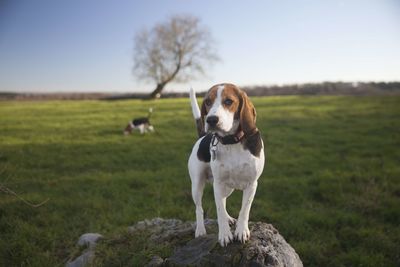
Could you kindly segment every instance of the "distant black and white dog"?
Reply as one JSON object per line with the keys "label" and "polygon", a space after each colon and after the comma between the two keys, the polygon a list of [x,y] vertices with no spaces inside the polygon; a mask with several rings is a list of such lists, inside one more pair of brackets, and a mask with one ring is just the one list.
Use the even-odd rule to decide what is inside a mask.
{"label": "distant black and white dog", "polygon": [[141,134],[143,134],[150,131],[151,132],[155,131],[154,130],[154,127],[151,125],[150,120],[151,115],[153,111],[152,107],[151,109],[150,107],[149,112],[147,117],[137,118],[129,122],[124,131],[124,135],[128,135],[132,133],[132,131],[136,129],[140,131]]}

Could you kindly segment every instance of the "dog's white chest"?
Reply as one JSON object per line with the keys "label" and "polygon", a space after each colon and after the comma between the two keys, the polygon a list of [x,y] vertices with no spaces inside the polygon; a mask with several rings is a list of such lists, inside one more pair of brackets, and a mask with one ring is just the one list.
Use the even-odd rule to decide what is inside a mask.
{"label": "dog's white chest", "polygon": [[210,164],[214,178],[217,181],[224,184],[229,187],[235,189],[243,190],[250,184],[257,180],[261,174],[264,166],[264,154],[262,150],[259,158],[252,155],[249,151],[244,149],[242,145],[239,143],[232,145],[224,145],[218,144],[215,151],[216,155],[215,160],[211,160]]}

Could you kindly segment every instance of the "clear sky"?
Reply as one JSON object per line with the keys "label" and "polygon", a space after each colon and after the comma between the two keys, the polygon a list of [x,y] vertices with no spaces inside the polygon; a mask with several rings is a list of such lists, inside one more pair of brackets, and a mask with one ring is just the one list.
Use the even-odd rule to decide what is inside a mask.
{"label": "clear sky", "polygon": [[132,76],[133,56],[133,38],[136,32],[145,27],[149,28],[175,14],[191,14],[199,17],[204,25],[208,26],[216,41],[217,49],[222,61],[214,66],[207,67],[209,76],[184,84],[172,84],[167,86],[168,91],[186,90],[190,85],[202,91],[219,82],[230,82],[240,85],[261,85],[329,81],[400,81],[400,0],[259,0],[238,1],[218,0],[193,1],[189,0],[144,0],[140,1],[84,0],[25,0],[15,1],[0,0],[0,91],[27,92],[73,92],[82,91],[135,92],[152,90],[156,85],[141,83]]}

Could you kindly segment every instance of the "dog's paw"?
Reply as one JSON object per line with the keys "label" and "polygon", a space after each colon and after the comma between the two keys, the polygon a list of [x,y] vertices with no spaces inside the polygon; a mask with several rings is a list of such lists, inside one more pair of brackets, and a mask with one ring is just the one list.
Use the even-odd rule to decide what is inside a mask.
{"label": "dog's paw", "polygon": [[234,218],[228,215],[227,218],[228,216],[228,221],[230,226],[234,225],[235,224],[237,220]]}
{"label": "dog's paw", "polygon": [[206,230],[204,226],[204,225],[202,226],[197,226],[196,229],[195,234],[195,238],[205,235],[206,235]]}
{"label": "dog's paw", "polygon": [[222,247],[227,246],[232,240],[233,242],[233,236],[230,230],[229,225],[227,226],[229,227],[223,227],[219,229],[218,239],[220,244]]}
{"label": "dog's paw", "polygon": [[235,231],[235,238],[239,241],[243,243],[244,243],[249,240],[250,236],[250,231],[248,227],[246,226],[244,226],[238,225]]}

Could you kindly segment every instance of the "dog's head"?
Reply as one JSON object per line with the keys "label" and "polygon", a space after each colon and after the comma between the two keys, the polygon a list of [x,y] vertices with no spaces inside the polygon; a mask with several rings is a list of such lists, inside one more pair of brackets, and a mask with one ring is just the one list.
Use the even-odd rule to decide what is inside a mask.
{"label": "dog's head", "polygon": [[257,129],[255,124],[256,122],[256,112],[254,107],[246,93],[241,90],[236,86],[232,84],[224,83],[226,84],[219,84],[214,86],[209,90],[204,98],[201,109],[201,116],[205,126],[205,131],[217,133],[221,136],[231,135],[236,133],[241,130],[243,131],[245,135],[249,135]]}
{"label": "dog's head", "polygon": [[134,127],[132,123],[133,122],[129,122],[127,126],[125,128],[123,132],[125,134],[123,135],[127,135],[131,134]]}

